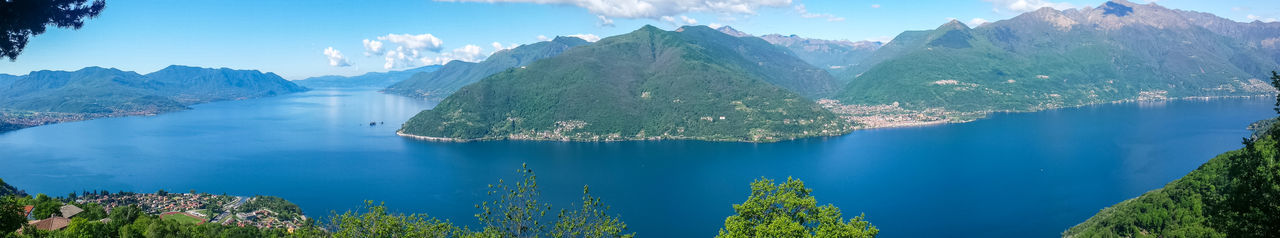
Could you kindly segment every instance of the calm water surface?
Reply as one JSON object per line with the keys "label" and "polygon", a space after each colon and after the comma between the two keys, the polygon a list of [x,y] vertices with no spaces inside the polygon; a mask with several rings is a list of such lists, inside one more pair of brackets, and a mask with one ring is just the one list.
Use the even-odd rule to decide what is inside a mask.
{"label": "calm water surface", "polygon": [[[151,192],[159,189],[247,195],[260,194],[280,196],[300,204],[311,217],[358,207],[363,200],[383,201],[400,212],[423,212],[474,227],[474,204],[485,199],[486,185],[512,176],[521,163],[527,163],[538,175],[545,199],[561,209],[578,200],[583,185],[588,185],[642,237],[707,237],[715,235],[734,204],[746,199],[749,182],[762,176],[783,179],[790,176],[804,180],[821,203],[833,203],[850,216],[863,213],[889,237],[1051,237],[1093,215],[1099,209],[1149,191],[1186,174],[1215,155],[1238,147],[1249,123],[1272,116],[1268,99],[1240,99],[1098,106],[1033,113],[1001,114],[971,123],[928,127],[859,131],[845,136],[763,144],[684,141],[579,143],[499,141],[457,144],[414,141],[393,135],[400,124],[432,103],[363,90],[321,90],[279,97],[198,105],[192,110],[149,117],[114,118],[37,127],[0,135],[0,178],[30,192],[57,194],[93,189]],[[369,121],[385,122],[371,127]]]}

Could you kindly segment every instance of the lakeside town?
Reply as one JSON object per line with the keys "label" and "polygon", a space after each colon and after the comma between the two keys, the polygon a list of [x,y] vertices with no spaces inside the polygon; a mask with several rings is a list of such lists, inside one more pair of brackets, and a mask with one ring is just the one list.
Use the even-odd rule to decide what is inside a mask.
{"label": "lakeside town", "polygon": [[[125,207],[136,207],[146,214],[159,216],[163,219],[170,219],[185,223],[197,224],[214,223],[230,226],[285,229],[291,232],[298,228],[308,219],[298,206],[278,197],[264,196],[249,197],[190,192],[186,193],[171,193],[161,190],[155,193],[142,193],[124,192],[112,193],[105,191],[83,192],[61,200],[49,198],[43,194],[35,198],[35,205],[24,206],[24,214],[28,220],[28,224],[37,229],[49,231],[64,229],[70,225],[72,219],[79,218],[88,219],[92,222],[109,223],[112,212]],[[41,208],[57,206],[55,211],[40,212]]]}

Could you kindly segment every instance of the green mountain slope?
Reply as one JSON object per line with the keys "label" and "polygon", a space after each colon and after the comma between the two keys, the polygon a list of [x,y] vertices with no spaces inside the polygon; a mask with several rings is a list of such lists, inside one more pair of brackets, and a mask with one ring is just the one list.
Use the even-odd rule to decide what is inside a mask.
{"label": "green mountain slope", "polygon": [[557,37],[553,40],[524,45],[508,50],[499,51],[490,56],[486,60],[476,63],[460,61],[452,61],[442,66],[437,71],[416,73],[406,80],[394,84],[386,88],[383,92],[407,96],[434,99],[440,99],[446,97],[461,88],[496,73],[512,68],[526,65],[540,59],[555,56],[573,47],[590,44],[586,41],[575,37]]}
{"label": "green mountain slope", "polygon": [[379,72],[372,72],[356,76],[338,76],[334,75],[313,77],[302,80],[292,81],[298,85],[310,88],[354,88],[365,87],[384,88],[407,79],[418,73],[429,72],[433,72],[439,69],[441,65],[432,65],[417,68],[399,71]]}
{"label": "green mountain slope", "polygon": [[630,33],[607,38],[593,44],[571,49],[557,56],[534,62],[526,67],[510,69],[463,88],[443,101],[435,108],[418,114],[405,124],[400,133],[426,137],[466,140],[484,139],[593,140],[688,139],[743,141],[770,141],[812,136],[835,135],[845,132],[849,126],[834,115],[796,93],[779,84],[822,80],[823,71],[810,67],[794,70],[764,71],[782,65],[793,67],[801,61],[757,38],[740,38],[729,36],[704,26],[684,27],[675,31],[664,31],[650,25]]}
{"label": "green mountain slope", "polygon": [[1024,111],[1121,101],[1192,97],[1237,96],[1263,95],[1275,92],[1260,79],[1267,77],[1259,73],[1278,65],[1261,48],[1195,24],[1180,12],[1152,4],[1143,5],[1117,1],[1099,7],[1059,11],[1048,8],[971,29],[955,20],[932,31],[905,33],[877,51],[863,63],[875,65],[856,77],[837,98],[848,104],[877,105],[900,103],[907,108],[917,109],[942,107],[950,110],[968,112],[999,111]]}

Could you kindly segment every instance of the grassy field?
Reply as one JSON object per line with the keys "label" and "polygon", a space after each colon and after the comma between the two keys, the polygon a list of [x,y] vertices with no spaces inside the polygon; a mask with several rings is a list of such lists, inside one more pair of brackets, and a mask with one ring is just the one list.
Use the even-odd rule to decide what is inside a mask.
{"label": "grassy field", "polygon": [[181,223],[188,224],[201,224],[205,222],[204,220],[184,213],[168,213],[160,216],[164,219],[177,221]]}

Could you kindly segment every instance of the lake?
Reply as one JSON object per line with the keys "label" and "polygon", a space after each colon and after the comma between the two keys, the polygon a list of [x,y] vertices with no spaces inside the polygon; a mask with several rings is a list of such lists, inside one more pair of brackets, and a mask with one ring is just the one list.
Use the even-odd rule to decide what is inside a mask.
{"label": "lake", "polygon": [[749,195],[749,182],[762,176],[783,180],[789,176],[804,180],[820,204],[831,203],[841,208],[847,218],[862,213],[888,237],[1050,237],[1088,218],[1102,208],[1139,195],[1181,177],[1219,153],[1239,148],[1249,123],[1274,116],[1269,98],[1103,105],[1028,113],[999,114],[970,123],[923,127],[857,131],[845,136],[763,144],[689,141],[660,141],[587,143],[503,141],[464,143],[423,142],[395,136],[400,124],[432,103],[365,90],[320,89],[304,93],[268,98],[197,105],[191,110],[148,117],[113,118],[35,127],[0,135],[0,179],[29,192],[59,195],[86,190],[153,192],[157,190],[280,196],[299,204],[312,218],[359,207],[363,200],[385,201],[394,211],[424,213],[474,227],[475,204],[486,199],[487,184],[512,179],[523,162],[536,172],[544,198],[560,209],[578,201],[585,184],[642,237],[713,237],[734,205]]}

